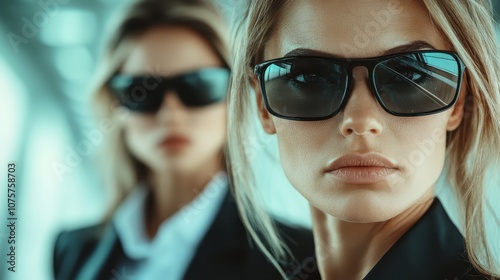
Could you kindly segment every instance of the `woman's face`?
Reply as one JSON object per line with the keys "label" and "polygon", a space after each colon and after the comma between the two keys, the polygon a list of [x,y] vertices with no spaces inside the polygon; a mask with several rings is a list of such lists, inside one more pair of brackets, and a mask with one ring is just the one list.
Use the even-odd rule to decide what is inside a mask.
{"label": "woman's face", "polygon": [[[332,119],[311,122],[286,120],[270,115],[264,107],[259,88],[255,86],[262,125],[267,132],[277,134],[282,163],[285,172],[292,185],[316,208],[345,221],[356,222],[373,222],[386,220],[394,217],[419,201],[433,196],[433,187],[442,170],[445,158],[446,132],[455,129],[462,119],[463,98],[451,109],[441,113],[420,117],[398,117],[388,114],[377,102],[367,83],[368,73],[365,67],[354,67],[354,84],[351,96],[345,108]],[[379,0],[356,1],[340,0],[312,0],[308,1],[288,1],[264,50],[264,60],[282,57],[294,49],[307,49],[338,57],[361,58],[380,56],[389,50],[394,53],[422,49],[422,44],[412,44],[417,41],[423,41],[440,50],[450,50],[450,46],[433,24],[422,1],[412,0],[399,1]],[[331,167],[343,156],[345,167]],[[361,167],[359,157],[363,158]]]}
{"label": "woman's face", "polygon": [[[163,171],[167,169],[175,172],[196,171],[202,167],[217,166],[220,162],[220,152],[225,141],[226,129],[226,104],[222,102],[202,107],[188,108],[180,100],[177,95],[170,92],[165,95],[160,110],[154,113],[139,113],[131,112],[123,122],[126,145],[131,154],[150,168],[157,171]],[[183,27],[172,26],[154,28],[141,35],[136,41],[130,54],[127,58],[121,72],[125,74],[138,75],[150,75],[171,76],[193,71],[201,68],[223,66],[222,62],[207,42],[195,32]]]}

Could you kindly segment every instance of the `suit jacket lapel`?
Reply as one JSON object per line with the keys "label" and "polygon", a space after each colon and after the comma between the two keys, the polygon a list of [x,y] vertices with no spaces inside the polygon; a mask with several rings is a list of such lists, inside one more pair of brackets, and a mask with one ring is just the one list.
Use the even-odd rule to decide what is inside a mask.
{"label": "suit jacket lapel", "polygon": [[84,264],[74,279],[83,280],[98,279],[102,269],[105,265],[110,258],[111,260],[111,254],[118,241],[117,234],[112,224],[108,224],[105,228],[101,238],[94,251],[88,260]]}
{"label": "suit jacket lapel", "polygon": [[250,241],[247,237],[245,229],[239,218],[237,207],[228,190],[222,205],[214,221],[198,247],[195,256],[191,262],[184,277],[185,280],[203,279],[207,276],[207,272],[214,273],[210,275],[220,275],[221,271],[227,271],[233,269],[241,273],[241,269],[239,260],[246,254],[246,245]]}
{"label": "suit jacket lapel", "polygon": [[387,279],[437,279],[461,279],[461,277],[473,269],[468,261],[463,238],[458,230],[448,217],[440,201],[436,198],[429,209],[416,224],[397,241],[370,272],[364,280]]}

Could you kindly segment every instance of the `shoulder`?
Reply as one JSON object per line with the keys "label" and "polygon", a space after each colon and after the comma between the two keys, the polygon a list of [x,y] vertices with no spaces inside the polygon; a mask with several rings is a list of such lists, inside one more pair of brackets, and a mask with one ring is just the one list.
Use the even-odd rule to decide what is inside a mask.
{"label": "shoulder", "polygon": [[66,246],[71,245],[68,243],[72,243],[76,240],[83,240],[95,238],[100,230],[102,226],[101,224],[96,224],[98,225],[94,225],[80,228],[71,230],[65,230],[58,233],[56,240],[56,246]]}
{"label": "shoulder", "polygon": [[311,230],[304,227],[287,224],[277,221],[276,226],[280,235],[282,236],[284,240],[289,246],[302,247],[311,245],[313,249],[314,243],[312,232]]}
{"label": "shoulder", "polygon": [[285,270],[287,274],[292,276],[292,279],[320,279],[315,252],[315,249],[313,235],[311,230],[303,227],[290,225],[278,222],[276,224],[281,237],[290,250],[294,258],[287,266]]}
{"label": "shoulder", "polygon": [[75,268],[80,266],[91,253],[98,242],[103,224],[99,224],[73,230],[69,230],[60,232],[55,239],[53,255],[53,266],[54,274],[56,279],[68,279],[69,276],[63,276],[66,275],[70,275]]}
{"label": "shoulder", "polygon": [[[278,271],[260,249],[241,219],[233,196],[228,192],[222,205],[210,228],[203,238],[183,279],[202,279],[208,275],[217,275],[217,279],[281,279]],[[305,228],[291,226],[274,220],[278,233],[289,249],[294,258],[283,265],[285,273],[292,276],[288,279],[319,279],[316,266],[313,237],[311,231]],[[308,270],[304,270],[303,262]]]}
{"label": "shoulder", "polygon": [[72,230],[66,230],[59,233],[56,238],[54,248],[54,252],[55,256],[61,256],[77,249],[84,247],[89,246],[96,242],[99,238],[100,232],[103,226],[99,224]]}
{"label": "shoulder", "polygon": [[455,268],[457,271],[461,271],[465,272],[459,277],[457,277],[457,279],[464,280],[481,280],[488,279],[488,277],[480,273],[472,264],[467,256],[463,256],[465,257],[459,259],[455,264]]}

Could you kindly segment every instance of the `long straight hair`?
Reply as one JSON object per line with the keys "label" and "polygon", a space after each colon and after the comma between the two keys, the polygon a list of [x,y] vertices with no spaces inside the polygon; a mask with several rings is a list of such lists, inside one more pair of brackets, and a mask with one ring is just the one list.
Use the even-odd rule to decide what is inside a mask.
{"label": "long straight hair", "polygon": [[[454,188],[465,228],[464,232],[468,254],[473,265],[480,272],[491,277],[499,277],[500,269],[494,261],[487,241],[484,216],[485,199],[485,179],[489,170],[500,167],[500,65],[498,44],[493,21],[491,1],[486,0],[423,0],[435,24],[447,38],[463,60],[467,68],[468,95],[464,118],[459,128],[447,135],[447,159],[448,181]],[[263,209],[256,199],[255,185],[248,153],[242,143],[253,136],[249,134],[254,130],[252,119],[257,114],[252,103],[251,85],[252,67],[262,61],[265,45],[287,0],[267,0],[265,1],[249,1],[245,11],[233,33],[234,49],[233,73],[229,102],[229,127],[228,143],[229,153],[228,162],[230,178],[244,223],[261,249],[271,260],[285,278],[285,275],[279,266],[280,261],[287,258],[287,249],[283,245],[268,214]]]}

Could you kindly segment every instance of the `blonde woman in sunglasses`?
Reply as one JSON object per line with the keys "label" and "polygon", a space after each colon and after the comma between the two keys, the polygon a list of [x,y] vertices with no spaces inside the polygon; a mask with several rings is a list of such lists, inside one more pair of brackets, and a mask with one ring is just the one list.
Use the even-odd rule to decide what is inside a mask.
{"label": "blonde woman in sunglasses", "polygon": [[[251,119],[258,116],[262,130],[277,137],[282,167],[291,185],[307,199],[310,205],[319,271],[323,279],[480,279],[484,276],[496,279],[500,276],[499,260],[493,257],[486,230],[485,213],[491,205],[485,191],[488,173],[498,168],[500,153],[500,59],[490,2],[486,0],[372,0],[368,1],[322,0],[298,1],[250,1],[235,32],[235,61],[229,107],[229,158],[230,176],[244,220],[256,239],[267,245],[260,248],[276,263],[287,255],[265,213],[253,199],[255,186],[242,142],[253,129]],[[441,177],[451,186],[460,210],[457,226],[452,222],[436,194],[436,185]]]}
{"label": "blonde woman in sunglasses", "polygon": [[[62,232],[57,238],[54,253],[54,279],[134,279],[138,280],[175,279],[279,279],[280,275],[251,240],[238,214],[236,204],[229,190],[223,151],[226,140],[226,98],[230,72],[225,23],[218,11],[210,2],[202,0],[146,0],[135,2],[119,22],[108,47],[107,56],[99,70],[94,100],[100,114],[100,123],[106,126],[105,145],[101,155],[101,166],[106,183],[111,189],[116,199],[104,221],[97,225]],[[308,260],[308,265],[315,265],[312,233],[282,225],[280,229],[288,236],[285,240],[298,260]],[[281,266],[292,275],[300,274],[303,269],[300,263],[289,262]]]}

